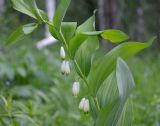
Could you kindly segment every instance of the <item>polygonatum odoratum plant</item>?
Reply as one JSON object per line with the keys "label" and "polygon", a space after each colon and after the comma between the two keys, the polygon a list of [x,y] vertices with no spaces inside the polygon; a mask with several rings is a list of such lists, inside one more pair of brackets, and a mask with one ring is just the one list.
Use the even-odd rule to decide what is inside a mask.
{"label": "polygonatum odoratum plant", "polygon": [[[53,20],[49,20],[46,13],[42,10],[38,8],[34,0],[12,0],[13,5],[14,9],[31,17],[35,19],[34,23],[27,24],[19,28],[11,34],[6,43],[8,45],[20,40],[26,35],[31,33],[40,25],[44,23],[48,25],[50,34],[61,43],[60,55],[63,60],[61,67],[62,74],[69,75],[72,70],[69,65],[72,63],[77,73],[84,83],[88,89],[88,93],[84,95],[78,106],[81,111],[88,114],[93,118],[94,122],[93,121],[94,126],[131,126],[132,120],[132,101],[130,97],[130,93],[134,86],[134,80],[131,73],[129,68],[126,63],[125,60],[133,56],[142,50],[150,46],[156,37],[154,37],[147,41],[143,42],[130,41],[129,36],[123,32],[119,30],[115,29],[109,29],[101,31],[97,31],[95,28],[95,13],[81,25],[77,26],[77,22],[63,22],[64,17],[71,0],[59,0]],[[107,40],[112,43],[120,43],[106,54],[95,58],[95,56],[99,47],[99,38]],[[72,91],[74,96],[78,97],[80,90],[80,83],[75,80],[73,84]]]}

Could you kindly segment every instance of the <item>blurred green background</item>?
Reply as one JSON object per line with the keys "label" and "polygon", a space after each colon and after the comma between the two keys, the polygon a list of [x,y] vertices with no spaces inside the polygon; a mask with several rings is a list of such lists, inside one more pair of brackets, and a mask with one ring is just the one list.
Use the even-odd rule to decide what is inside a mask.
{"label": "blurred green background", "polygon": [[[73,71],[69,77],[62,76],[59,69],[61,61],[59,54],[60,43],[58,43],[45,47],[39,51],[36,47],[36,43],[45,37],[45,26],[43,25],[38,28],[34,33],[15,45],[6,48],[3,45],[9,35],[18,27],[29,22],[35,21],[29,17],[18,12],[12,9],[12,5],[10,0],[0,0],[0,93],[1,97],[0,104],[0,126],[10,126],[10,122],[16,126],[34,126],[34,123],[38,123],[41,126],[90,126],[92,121],[88,115],[84,115],[77,110],[79,99],[83,96],[81,91],[80,97],[76,99],[72,96],[71,87],[74,80],[78,78]],[[136,86],[132,95],[133,100],[134,114],[133,126],[160,126],[160,85],[159,87],[160,79],[160,50],[159,52],[160,44],[160,31],[160,0],[84,0],[73,0],[67,12],[65,19],[65,21],[77,21],[79,25],[93,13],[94,9],[98,9],[96,27],[100,30],[111,28],[118,28],[130,35],[132,40],[144,41],[154,35],[159,37],[152,47],[143,51],[135,57],[128,60],[128,63],[133,73],[136,82]],[[115,46],[103,41],[103,46],[102,50],[107,50]],[[39,8],[45,9],[46,0],[37,0]]]}

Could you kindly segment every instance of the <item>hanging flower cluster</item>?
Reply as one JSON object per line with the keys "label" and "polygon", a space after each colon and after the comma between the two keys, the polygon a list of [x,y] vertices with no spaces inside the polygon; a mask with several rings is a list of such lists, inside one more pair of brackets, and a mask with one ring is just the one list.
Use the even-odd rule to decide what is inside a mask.
{"label": "hanging flower cluster", "polygon": [[[61,46],[60,51],[60,56],[63,61],[62,60],[61,68],[61,72],[64,76],[64,74],[69,75],[70,73],[70,68],[69,61],[67,61],[65,60],[66,56],[66,54],[63,46]],[[82,99],[79,104],[79,109],[84,112],[87,113],[88,113],[90,108],[89,105],[89,100],[85,98],[82,98]],[[73,83],[72,88],[72,92],[74,97],[77,97],[80,91],[80,83],[76,81],[76,82]]]}
{"label": "hanging flower cluster", "polygon": [[80,91],[80,86],[79,82],[74,82],[72,88],[72,92],[75,97],[77,97]]}
{"label": "hanging flower cluster", "polygon": [[65,60],[66,56],[65,51],[63,47],[61,47],[60,50],[60,56],[62,60],[63,58],[63,61],[61,65],[61,73],[64,74],[69,75],[70,73],[70,68],[69,61],[67,61]]}
{"label": "hanging flower cluster", "polygon": [[85,98],[82,98],[81,102],[80,100],[79,108],[80,110],[86,112],[84,113],[88,113],[90,108],[89,105],[89,100]]}
{"label": "hanging flower cluster", "polygon": [[66,56],[65,51],[63,46],[61,46],[60,51],[60,57],[64,60]]}

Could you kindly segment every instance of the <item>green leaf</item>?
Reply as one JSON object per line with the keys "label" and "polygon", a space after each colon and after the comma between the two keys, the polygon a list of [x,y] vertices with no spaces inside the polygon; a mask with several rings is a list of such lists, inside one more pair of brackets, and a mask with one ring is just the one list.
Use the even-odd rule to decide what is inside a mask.
{"label": "green leaf", "polygon": [[[91,66],[91,62],[93,54],[94,53],[97,48],[98,50],[99,45],[99,41],[97,37],[98,36],[91,36],[89,37],[81,44],[76,52],[75,57],[75,59],[78,65],[81,70],[82,74],[87,77],[90,71]],[[89,31],[95,31],[95,27],[94,24],[95,20],[95,16],[94,15],[92,16],[86,21],[78,27],[76,33],[79,33]],[[79,72],[78,69],[77,72]],[[80,73],[79,75],[81,75]]]}
{"label": "green leaf", "polygon": [[35,125],[36,126],[41,126],[30,117],[24,114],[14,114],[15,117],[28,120],[29,121]]}
{"label": "green leaf", "polygon": [[98,110],[94,101],[93,97],[90,97],[89,102],[90,100],[90,113],[94,120],[96,120],[96,119],[98,115]]}
{"label": "green leaf", "polygon": [[92,31],[88,32],[83,32],[81,33],[89,36],[94,36],[102,34],[104,31]]}
{"label": "green leaf", "polygon": [[95,31],[95,15],[92,16],[86,21],[77,28],[76,33],[78,34],[79,33],[86,32]]}
{"label": "green leaf", "polygon": [[45,21],[43,20],[48,21],[48,18],[45,12],[37,8],[37,6],[35,2],[35,0],[12,0],[13,8],[17,10],[17,11],[21,11],[20,12],[25,14],[40,21]]}
{"label": "green leaf", "polygon": [[39,16],[43,22],[48,23],[49,23],[49,19],[47,15],[44,11],[37,8],[36,10]]}
{"label": "green leaf", "polygon": [[[131,126],[129,125],[121,125],[124,124],[130,124],[132,120],[132,115],[129,115],[132,113],[130,113],[132,109],[131,106],[132,105],[125,102],[127,101],[121,101],[118,97],[117,99],[113,101],[113,102],[106,106],[102,108],[101,109],[99,113],[99,115],[95,123],[95,126]],[[123,118],[126,117],[125,119]],[[127,110],[126,108],[127,106]]]}
{"label": "green leaf", "polygon": [[118,58],[117,62],[116,71],[117,85],[118,83],[119,94],[121,98],[126,98],[130,92],[130,88],[131,90],[135,85],[134,80],[130,71],[127,64],[120,58]]}
{"label": "green leaf", "polygon": [[38,24],[36,23],[29,23],[31,24],[27,24],[22,27],[22,31],[23,31],[25,35],[26,33],[26,35],[31,33],[37,28]]}
{"label": "green leaf", "polygon": [[16,70],[21,77],[25,78],[27,75],[27,74],[26,70],[22,67],[18,67]]}
{"label": "green leaf", "polygon": [[89,37],[83,34],[80,33],[78,34],[72,38],[69,44],[69,50],[71,58],[74,58],[76,52],[80,46],[80,45]]}
{"label": "green leaf", "polygon": [[56,29],[52,26],[54,25],[49,24],[48,27],[49,27],[49,31],[54,38],[61,41],[62,40],[58,38],[60,38],[60,34],[59,36],[58,31],[56,31]]}
{"label": "green leaf", "polygon": [[61,24],[66,12],[69,5],[71,1],[72,0],[60,0],[60,1],[56,10],[55,15],[53,20],[53,24],[56,29],[57,32],[61,31],[60,30]]}
{"label": "green leaf", "polygon": [[108,103],[108,105],[112,103],[118,96],[118,89],[116,79],[115,72],[114,72],[109,75],[109,76],[104,82],[99,89],[97,93],[98,100],[100,108],[106,106]]}
{"label": "green leaf", "polygon": [[96,119],[95,126],[115,126],[117,125],[113,125],[113,123],[114,121],[112,120],[117,120],[116,112],[118,114],[122,113],[119,111],[123,109],[118,109],[119,107],[121,108],[120,102],[119,99],[117,99],[113,101],[113,102],[106,106],[102,108],[101,109],[99,112],[98,118]]}
{"label": "green leaf", "polygon": [[35,3],[34,6],[36,12],[37,18],[39,21],[43,21],[45,23],[49,23],[49,20],[47,14],[42,10],[38,9],[37,4],[36,6],[36,2],[33,3]]}
{"label": "green leaf", "polygon": [[10,45],[10,44],[14,43],[23,39],[25,35],[27,35],[33,32],[38,26],[38,24],[36,23],[32,23],[22,26],[19,28],[14,32],[10,35],[6,43],[6,45]]}
{"label": "green leaf", "polygon": [[22,0],[12,0],[13,6],[13,8],[19,11],[32,17],[36,19],[37,17],[36,13],[34,9],[34,4],[35,4],[33,0],[26,0],[28,1]]}
{"label": "green leaf", "polygon": [[69,45],[69,49],[71,57],[74,58],[76,52],[82,43],[85,42],[85,41],[88,37],[88,35],[82,33],[84,32],[95,31],[94,27],[95,17],[94,15],[89,18],[89,19],[79,26],[78,27],[76,31],[76,34],[70,42]]}
{"label": "green leaf", "polygon": [[77,23],[75,22],[62,22],[61,29],[61,31],[66,41],[66,42],[70,43],[69,42],[73,36],[75,32],[77,25]]}
{"label": "green leaf", "polygon": [[0,97],[4,103],[6,108],[7,106],[8,108],[8,102],[6,98],[2,95],[0,95]]}
{"label": "green leaf", "polygon": [[[117,63],[116,71],[116,75],[112,73],[108,80],[110,81],[106,81],[105,87],[103,86],[101,87],[105,88],[105,89],[101,89],[102,93],[101,92],[99,98],[102,99],[101,97],[106,97],[109,99],[104,101],[106,101],[101,108],[99,113],[100,113],[96,121],[95,126],[126,126],[122,124],[130,124],[132,120],[131,109],[131,105],[127,100],[130,94],[131,90],[134,86],[134,83],[132,75],[126,63],[120,58],[118,58]],[[104,90],[106,89],[108,89],[105,93]],[[117,81],[115,84],[115,79]],[[113,95],[115,97],[112,97],[112,93]],[[117,84],[117,87],[114,85]],[[117,94],[117,90],[118,92],[118,96]],[[117,89],[118,86],[118,90]],[[126,120],[127,119],[129,120]]]}
{"label": "green leaf", "polygon": [[130,57],[131,57],[142,50],[150,46],[153,41],[154,41],[156,37],[151,38],[149,41],[145,43],[135,42],[131,42],[123,43],[118,46],[114,48],[108,53],[104,56],[100,58],[98,59],[100,60],[95,61],[92,66],[91,69],[90,73],[88,77],[88,81],[90,85],[89,86],[90,89],[93,94],[94,95],[95,95],[101,85],[104,81],[112,72],[115,68],[116,64],[116,61],[118,57],[123,57],[121,58],[126,59]]}
{"label": "green leaf", "polygon": [[105,39],[106,39],[114,43],[121,42],[129,39],[129,36],[127,35],[123,32],[119,30],[113,29],[108,29],[110,30],[105,30],[102,34],[101,36]]}
{"label": "green leaf", "polygon": [[62,36],[61,33],[64,32],[64,24],[62,24],[63,19],[66,13],[68,7],[71,1],[72,0],[60,0],[60,1],[56,10],[53,20],[53,26],[51,25],[49,25],[49,30],[51,33],[53,37],[62,42],[64,42],[63,38],[61,37],[65,37],[67,36]]}
{"label": "green leaf", "polygon": [[111,115],[115,113],[113,112],[118,110],[119,102],[118,98],[119,94],[118,93],[118,89],[116,79],[115,72],[113,72],[104,82],[101,86],[97,93],[98,101],[100,108],[99,114],[97,120],[96,118],[95,126],[100,126],[98,125],[105,126],[106,120],[112,119],[116,118]]}
{"label": "green leaf", "polygon": [[117,126],[131,126],[132,125],[133,117],[133,110],[132,101],[129,99],[128,99],[125,104],[125,105],[121,114],[121,117],[119,118]]}
{"label": "green leaf", "polygon": [[[98,50],[99,45],[99,41],[97,37],[95,36],[91,37],[90,37],[86,40],[85,41],[80,47],[77,51],[75,56],[75,60],[76,60],[81,70],[81,71],[83,74],[84,75],[87,77],[90,71],[91,65],[91,61],[93,54],[94,53],[97,48]],[[77,71],[78,73],[78,70]]]}

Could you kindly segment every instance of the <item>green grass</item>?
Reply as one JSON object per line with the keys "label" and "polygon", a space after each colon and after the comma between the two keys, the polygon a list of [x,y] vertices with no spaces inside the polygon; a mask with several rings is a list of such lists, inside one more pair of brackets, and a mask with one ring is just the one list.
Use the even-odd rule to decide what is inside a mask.
{"label": "green grass", "polygon": [[134,126],[159,126],[160,124],[160,84],[159,86],[160,78],[160,53],[159,55],[157,50],[157,52],[152,51],[154,52],[149,51],[149,52],[144,51],[143,55],[139,56],[140,57],[135,57],[129,60],[129,66],[131,67],[133,74],[135,78],[136,86],[132,96],[134,100],[133,99],[134,109],[133,108],[134,115]]}

